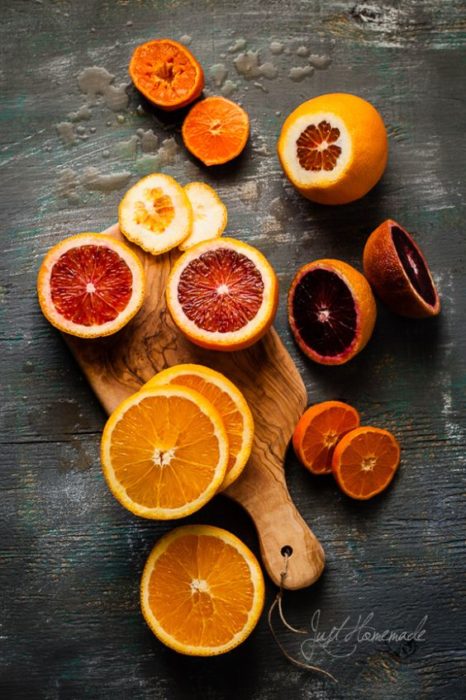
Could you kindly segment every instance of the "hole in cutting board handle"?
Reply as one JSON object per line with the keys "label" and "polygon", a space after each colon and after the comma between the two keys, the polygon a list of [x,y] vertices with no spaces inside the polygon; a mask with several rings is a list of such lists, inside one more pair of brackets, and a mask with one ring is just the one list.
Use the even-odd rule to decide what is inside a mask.
{"label": "hole in cutting board handle", "polygon": [[291,546],[287,545],[286,545],[282,547],[280,551],[282,556],[286,557],[285,556],[289,557],[291,556],[293,552],[293,548]]}

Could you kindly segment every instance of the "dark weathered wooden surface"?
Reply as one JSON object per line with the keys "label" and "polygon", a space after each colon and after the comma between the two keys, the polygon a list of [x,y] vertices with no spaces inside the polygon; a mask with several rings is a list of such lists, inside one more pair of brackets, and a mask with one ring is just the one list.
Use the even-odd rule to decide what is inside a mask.
{"label": "dark weathered wooden surface", "polygon": [[[460,0],[374,3],[261,0],[254,2],[54,1],[5,0],[2,4],[2,122],[1,139],[2,206],[1,307],[2,400],[0,694],[8,699],[167,698],[267,698],[378,699],[459,698],[465,695],[464,641],[465,615],[464,499],[465,289],[462,205],[464,166],[464,39]],[[308,627],[314,610],[321,609],[320,629],[327,632],[350,616],[353,624],[373,611],[376,629],[412,630],[426,614],[425,641],[410,645],[361,643],[348,658],[333,659],[320,652],[314,657],[340,679],[338,686],[291,666],[276,648],[264,619],[244,646],[224,657],[203,660],[179,657],[158,643],[143,622],[138,605],[138,580],[146,557],[155,540],[171,526],[132,518],[107,493],[99,468],[98,447],[104,415],[58,334],[41,317],[35,298],[35,275],[44,250],[63,236],[85,230],[101,230],[112,223],[124,187],[108,192],[94,191],[92,167],[134,182],[148,164],[132,152],[136,130],[152,128],[161,141],[173,135],[180,145],[179,117],[155,115],[130,87],[128,107],[114,113],[104,105],[92,106],[90,119],[74,123],[77,143],[65,146],[54,128],[85,103],[76,76],[89,65],[104,67],[123,83],[132,46],[156,35],[191,35],[191,46],[206,68],[222,62],[239,87],[232,97],[241,101],[252,117],[252,140],[240,161],[215,173],[203,171],[180,147],[176,160],[161,167],[184,182],[200,178],[214,184],[229,207],[229,232],[259,246],[276,267],[283,287],[277,327],[303,374],[311,401],[340,398],[356,404],[366,422],[388,427],[398,436],[404,450],[399,473],[387,494],[367,504],[354,503],[342,496],[331,479],[311,479],[290,452],[286,467],[291,494],[327,550],[327,570],[316,587],[286,596],[285,607],[293,624]],[[367,233],[388,216],[399,220],[421,243],[442,293],[443,311],[437,320],[414,322],[394,317],[381,307],[374,337],[359,358],[340,368],[319,367],[306,361],[295,348],[286,325],[285,292],[298,265],[318,257],[339,257],[359,267]],[[273,149],[284,115],[306,97],[333,90],[351,91],[373,100],[385,117],[390,137],[390,163],[382,183],[362,201],[340,209],[316,207],[297,196],[284,181]],[[190,520],[227,526],[258,551],[248,516],[227,499],[219,498]],[[278,78],[245,80],[236,73],[229,47],[240,38],[279,68]],[[296,83],[288,77],[290,69],[308,63],[294,52],[300,45],[331,57],[333,63]],[[301,640],[284,631],[281,638],[299,658]],[[274,39],[292,50],[275,56],[269,46]],[[333,653],[347,654],[352,648],[341,644]],[[218,90],[208,75],[208,91]]]}

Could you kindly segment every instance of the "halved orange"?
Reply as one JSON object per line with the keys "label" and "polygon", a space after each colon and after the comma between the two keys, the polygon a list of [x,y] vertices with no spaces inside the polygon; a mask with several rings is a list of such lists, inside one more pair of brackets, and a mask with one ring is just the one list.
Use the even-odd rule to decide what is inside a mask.
{"label": "halved orange", "polygon": [[150,102],[167,111],[171,111],[186,106],[197,98],[201,93],[204,87],[204,74],[201,66],[187,47],[171,39],[163,38],[150,41],[138,46],[134,51],[129,66],[129,72],[135,86]]}
{"label": "halved orange", "polygon": [[120,203],[118,212],[120,229],[126,238],[150,253],[156,255],[161,254],[177,246],[190,235],[192,226],[192,209],[188,198],[183,188],[170,176],[160,173],[154,173],[143,178],[127,191]]}
{"label": "halved orange", "polygon": [[307,409],[299,421],[295,429],[292,440],[296,455],[304,466],[313,474],[327,474],[332,472],[332,457],[336,445],[343,435],[359,426],[360,417],[355,408],[343,402],[337,401],[327,401],[317,404]]}
{"label": "halved orange", "polygon": [[42,263],[38,274],[37,285],[38,298],[42,312],[50,323],[61,331],[83,338],[95,338],[112,334],[121,329],[140,310],[144,297],[144,270],[138,257],[128,246],[104,234],[92,233],[83,233],[62,240],[49,250]]}
{"label": "halved orange", "polygon": [[142,612],[148,625],[161,642],[179,653],[196,656],[212,656],[227,652],[238,646],[250,635],[257,623],[264,605],[264,581],[261,569],[254,555],[236,536],[221,528],[204,525],[190,525],[174,529],[158,541],[151,553],[144,568],[140,587]]}
{"label": "halved orange", "polygon": [[366,500],[378,494],[386,488],[393,478],[398,467],[400,458],[400,448],[396,439],[389,431],[369,426],[354,429],[346,434],[337,445],[333,453],[332,466],[333,473],[339,486],[348,496],[360,500]]}
{"label": "halved orange", "polygon": [[202,365],[194,364],[179,364],[158,373],[144,385],[143,391],[168,384],[174,384],[178,386],[185,386],[201,393],[214,407],[218,412],[224,424],[228,439],[229,447],[229,458],[226,474],[219,490],[223,490],[236,480],[243,470],[249,458],[251,452],[254,434],[254,423],[251,411],[241,391],[228,379],[221,373]]}
{"label": "halved orange", "polygon": [[167,305],[174,321],[181,331],[193,342],[202,347],[220,350],[235,350],[250,346],[266,333],[273,321],[278,302],[278,284],[275,272],[265,257],[256,248],[238,240],[229,238],[219,238],[199,243],[183,254],[176,262],[171,271],[166,288]]}
{"label": "halved orange", "polygon": [[388,156],[388,143],[385,125],[379,112],[367,101],[355,95],[343,93],[321,95],[303,103],[288,116],[282,128],[278,143],[278,155],[285,174],[302,195],[320,204],[344,204],[361,198],[379,181],[385,169]]}
{"label": "halved orange", "polygon": [[185,240],[180,243],[179,248],[184,251],[190,248],[194,245],[205,240],[219,237],[223,232],[227,224],[227,209],[215,190],[204,182],[192,182],[183,187],[191,204],[193,215],[193,220],[191,233]]}
{"label": "halved orange", "polygon": [[109,418],[103,432],[101,444],[101,458],[104,475],[111,492],[122,505],[136,515],[153,519],[167,519],[183,517],[197,510],[213,496],[224,479],[228,462],[228,440],[222,420],[214,407],[199,393],[186,387],[170,385],[138,392],[121,403]]}
{"label": "halved orange", "polygon": [[228,162],[237,157],[245,147],[249,134],[249,118],[244,109],[234,102],[220,96],[213,96],[202,100],[192,107],[184,121],[182,128],[182,138],[187,149],[207,166],[218,165]]}

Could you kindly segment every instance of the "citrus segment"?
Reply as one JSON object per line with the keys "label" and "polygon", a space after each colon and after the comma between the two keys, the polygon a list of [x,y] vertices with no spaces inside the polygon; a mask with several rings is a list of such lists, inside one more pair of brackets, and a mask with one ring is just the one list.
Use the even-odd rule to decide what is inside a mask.
{"label": "citrus segment", "polygon": [[190,202],[193,213],[193,221],[191,234],[179,245],[180,249],[184,251],[196,244],[203,241],[218,237],[223,233],[227,223],[227,208],[221,200],[215,190],[207,184],[200,182],[193,182],[186,185],[184,189]]}
{"label": "citrus segment", "polygon": [[413,238],[395,221],[387,220],[371,233],[365,245],[363,259],[365,275],[382,301],[394,312],[407,317],[418,318],[434,316],[440,312],[440,300],[425,257]]}
{"label": "citrus segment", "polygon": [[126,193],[119,206],[119,222],[120,228],[125,237],[148,252],[157,255],[165,252],[178,245],[190,235],[192,224],[192,209],[184,190],[172,177],[160,173],[156,173],[143,178]]}
{"label": "citrus segment", "polygon": [[167,285],[167,305],[175,322],[182,332],[196,344],[213,349],[236,350],[252,344],[264,334],[272,323],[278,303],[278,285],[275,272],[263,255],[252,246],[231,238],[220,238],[198,244],[183,254],[173,267]]}
{"label": "citrus segment", "polygon": [[207,166],[223,164],[237,157],[245,147],[249,134],[249,118],[246,112],[237,104],[223,97],[213,96],[205,99],[193,106],[184,121],[182,128],[182,138],[187,149]]}
{"label": "citrus segment", "polygon": [[144,294],[144,272],[138,257],[124,244],[103,234],[83,233],[63,240],[51,249],[44,258],[39,271],[37,285],[39,302],[43,313],[52,325],[67,333],[81,337],[93,338],[113,334],[123,327],[137,312],[142,305]]}
{"label": "citrus segment", "polygon": [[385,169],[388,155],[388,144],[385,126],[379,113],[372,105],[358,96],[342,93],[321,95],[303,103],[288,116],[282,128],[278,143],[278,154],[283,170],[290,181],[305,197],[323,204],[344,204],[363,197],[380,179]]}
{"label": "citrus segment", "polygon": [[223,423],[216,409],[199,392],[180,386],[164,386],[137,393],[126,400],[115,410],[107,422],[102,436],[101,455],[103,469],[109,488],[122,505],[132,512],[143,517],[157,519],[180,518],[198,509],[214,495],[224,478],[228,462],[228,440]]}
{"label": "citrus segment", "polygon": [[137,47],[132,56],[129,67],[129,73],[137,89],[151,102],[162,109],[169,111],[177,109],[187,105],[200,95],[204,86],[204,74],[201,66],[190,51],[185,46],[171,39],[157,39],[145,43]]}
{"label": "citrus segment", "polygon": [[371,427],[359,427],[346,434],[337,445],[333,454],[332,467],[335,478],[341,489],[350,497],[361,500],[369,499],[384,490],[392,480],[399,464],[400,456],[400,450],[398,442],[390,432],[382,429]]}
{"label": "citrus segment", "polygon": [[323,259],[309,263],[300,269],[293,280],[288,297],[288,314],[291,329],[298,345],[309,358],[322,364],[344,364],[364,348],[372,334],[376,317],[376,307],[374,298],[367,280],[355,268],[339,260]]}
{"label": "citrus segment", "polygon": [[327,474],[332,472],[332,457],[336,445],[343,435],[359,426],[360,420],[359,414],[351,405],[338,401],[326,401],[310,407],[302,416],[295,429],[293,436],[293,446],[297,456],[305,467],[313,474]]}
{"label": "citrus segment", "polygon": [[162,371],[157,374],[143,386],[143,390],[151,389],[155,387],[170,384],[185,386],[201,393],[214,407],[218,412],[223,422],[227,434],[229,446],[229,459],[225,477],[220,487],[222,491],[236,480],[243,470],[249,458],[251,452],[254,433],[254,425],[252,413],[243,395],[237,387],[222,374],[202,365],[192,364],[180,364]]}
{"label": "citrus segment", "polygon": [[161,642],[180,653],[198,656],[212,656],[227,652],[239,645],[251,634],[262,612],[264,601],[264,579],[259,565],[253,553],[235,536],[223,529],[204,525],[191,525],[177,528],[160,539],[150,554],[144,569],[141,582],[141,609],[148,625]]}

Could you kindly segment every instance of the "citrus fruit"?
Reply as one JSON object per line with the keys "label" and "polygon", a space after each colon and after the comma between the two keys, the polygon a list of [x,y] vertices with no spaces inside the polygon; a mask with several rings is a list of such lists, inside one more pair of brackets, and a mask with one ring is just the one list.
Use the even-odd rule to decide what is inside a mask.
{"label": "citrus fruit", "polygon": [[215,190],[207,184],[200,182],[192,182],[185,186],[184,189],[192,207],[193,217],[192,229],[190,234],[179,246],[181,250],[187,250],[197,243],[214,238],[219,237],[223,232],[227,224],[227,208],[221,200]]}
{"label": "citrus fruit", "polygon": [[252,632],[262,612],[264,601],[264,581],[262,571],[253,553],[236,536],[221,528],[204,525],[189,525],[176,528],[164,536],[156,543],[145,565],[141,582],[141,607],[146,622],[161,642],[180,653],[196,656],[212,656],[227,652],[241,644]]}
{"label": "citrus fruit", "polygon": [[83,233],[62,240],[47,252],[39,270],[37,284],[38,298],[42,312],[50,323],[63,332],[85,338],[94,338],[112,334],[121,329],[140,309],[144,296],[144,272],[141,262],[128,246],[104,234],[92,233]]}
{"label": "citrus fruit", "polygon": [[200,101],[192,107],[185,119],[182,128],[182,138],[187,149],[207,166],[218,165],[230,161],[239,155],[245,147],[249,134],[249,119],[247,113],[237,104],[223,97],[213,96]]}
{"label": "citrus fruit", "polygon": [[285,174],[302,195],[320,204],[344,204],[361,198],[379,181],[385,169],[388,155],[388,144],[385,126],[379,113],[370,103],[355,95],[342,93],[321,95],[303,103],[289,115],[283,125],[278,143],[278,155]]}
{"label": "citrus fruit", "polygon": [[101,459],[105,478],[112,493],[121,504],[136,515],[154,519],[180,518],[197,510],[214,495],[224,478],[228,462],[228,440],[223,423],[216,409],[200,393],[185,387],[170,385],[138,392],[121,403],[109,418],[104,429],[101,444]]}
{"label": "citrus fruit", "polygon": [[204,74],[201,66],[189,49],[174,40],[163,38],[147,42],[137,47],[133,53],[129,67],[129,72],[135,86],[149,101],[163,110],[170,111],[186,106],[197,98],[201,93],[204,87]]}
{"label": "citrus fruit", "polygon": [[143,390],[163,385],[170,384],[191,388],[203,395],[214,407],[218,412],[223,422],[227,434],[229,446],[229,458],[226,474],[220,487],[221,491],[226,488],[237,479],[243,470],[249,458],[251,452],[254,433],[254,424],[251,411],[243,395],[237,387],[221,373],[207,367],[195,364],[180,364],[161,371],[144,385]]}
{"label": "citrus fruit", "polygon": [[366,500],[376,495],[385,489],[391,481],[398,467],[400,458],[400,447],[394,436],[388,431],[373,427],[359,427],[347,433],[340,441],[335,448],[332,460],[332,470],[338,484],[345,494],[353,498],[361,500]]}
{"label": "citrus fruit", "polygon": [[121,231],[127,239],[138,245],[146,251],[155,255],[163,253],[177,246],[190,235],[192,224],[192,209],[184,189],[170,176],[159,173],[154,173],[143,178],[127,191],[122,200],[119,207],[119,225]]}
{"label": "citrus fruit", "polygon": [[364,273],[380,299],[394,312],[406,317],[417,318],[436,316],[440,311],[440,300],[427,263],[423,254],[411,236],[396,221],[386,220],[372,232],[365,245],[363,259]]}
{"label": "citrus fruit", "polygon": [[322,364],[336,365],[346,363],[364,348],[371,336],[376,318],[376,304],[369,284],[363,275],[350,265],[340,260],[323,259],[306,264],[297,272],[290,289],[288,299],[288,313],[290,326],[296,341],[303,352],[311,359]]}
{"label": "citrus fruit", "polygon": [[332,472],[332,456],[336,445],[343,435],[359,426],[360,420],[359,413],[351,406],[341,401],[326,401],[308,408],[299,421],[295,429],[292,440],[295,453],[303,465],[313,474],[327,474]]}
{"label": "citrus fruit", "polygon": [[251,345],[264,335],[272,323],[278,303],[278,284],[275,272],[262,253],[250,245],[231,238],[219,238],[200,243],[183,254],[172,268],[167,285],[167,304],[174,321],[179,328],[192,342],[203,347],[221,350],[237,350]]}

